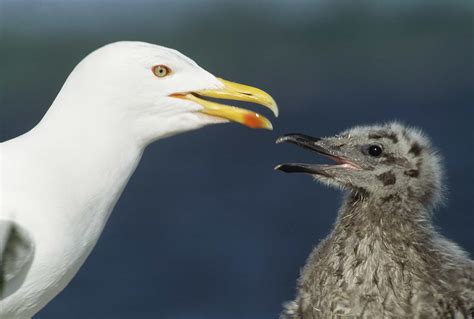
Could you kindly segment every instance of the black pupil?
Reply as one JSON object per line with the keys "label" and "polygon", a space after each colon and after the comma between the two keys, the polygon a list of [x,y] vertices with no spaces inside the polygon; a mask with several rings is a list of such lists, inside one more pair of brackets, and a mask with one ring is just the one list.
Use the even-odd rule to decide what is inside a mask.
{"label": "black pupil", "polygon": [[376,157],[382,154],[382,148],[380,146],[376,145],[370,145],[368,151],[370,155]]}

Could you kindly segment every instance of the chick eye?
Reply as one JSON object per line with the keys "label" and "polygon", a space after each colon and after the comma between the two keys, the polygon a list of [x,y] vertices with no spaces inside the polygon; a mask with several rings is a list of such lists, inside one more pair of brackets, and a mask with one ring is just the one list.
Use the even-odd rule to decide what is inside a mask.
{"label": "chick eye", "polygon": [[164,77],[171,73],[171,69],[168,67],[164,65],[157,65],[153,67],[152,70],[155,76],[160,77]]}
{"label": "chick eye", "polygon": [[382,147],[378,145],[369,145],[368,149],[367,150],[368,154],[374,157],[377,157],[381,155],[382,153]]}

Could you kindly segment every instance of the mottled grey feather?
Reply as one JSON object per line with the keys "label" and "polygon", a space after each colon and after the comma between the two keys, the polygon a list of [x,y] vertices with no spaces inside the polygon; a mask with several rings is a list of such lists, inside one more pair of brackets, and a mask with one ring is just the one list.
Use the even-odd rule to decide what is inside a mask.
{"label": "mottled grey feather", "polygon": [[14,222],[6,220],[0,220],[0,300],[7,296],[4,295],[7,284],[15,279],[24,269],[30,265],[34,255],[34,245],[27,231]]}

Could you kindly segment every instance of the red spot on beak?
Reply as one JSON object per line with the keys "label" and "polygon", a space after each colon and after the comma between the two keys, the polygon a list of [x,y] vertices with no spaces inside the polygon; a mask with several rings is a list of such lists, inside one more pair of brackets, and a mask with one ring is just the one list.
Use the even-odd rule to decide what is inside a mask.
{"label": "red spot on beak", "polygon": [[255,113],[250,113],[252,114],[245,114],[244,117],[244,124],[252,128],[261,128],[265,126],[265,122],[259,114]]}

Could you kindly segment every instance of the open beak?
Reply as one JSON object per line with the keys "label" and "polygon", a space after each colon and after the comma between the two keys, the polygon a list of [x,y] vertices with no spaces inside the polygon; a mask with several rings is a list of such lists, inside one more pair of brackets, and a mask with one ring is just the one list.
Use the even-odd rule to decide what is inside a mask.
{"label": "open beak", "polygon": [[362,169],[357,165],[340,154],[323,139],[300,134],[288,134],[281,137],[275,142],[278,144],[285,142],[295,144],[306,149],[311,150],[328,158],[334,161],[335,165],[317,164],[291,163],[281,164],[275,167],[275,170],[280,170],[287,173],[306,173],[326,176],[330,177],[329,170],[336,169],[341,169],[357,170]]}
{"label": "open beak", "polygon": [[270,95],[262,90],[249,86],[232,82],[218,78],[218,79],[224,86],[222,89],[197,91],[179,94],[172,94],[171,96],[192,101],[201,105],[204,109],[200,111],[205,114],[222,118],[245,125],[252,128],[262,128],[271,130],[273,128],[271,122],[265,117],[257,113],[244,109],[215,102],[203,99],[202,97],[207,97],[220,99],[235,100],[256,103],[264,106],[268,108],[273,112],[275,116],[278,116],[278,108],[276,103]]}

